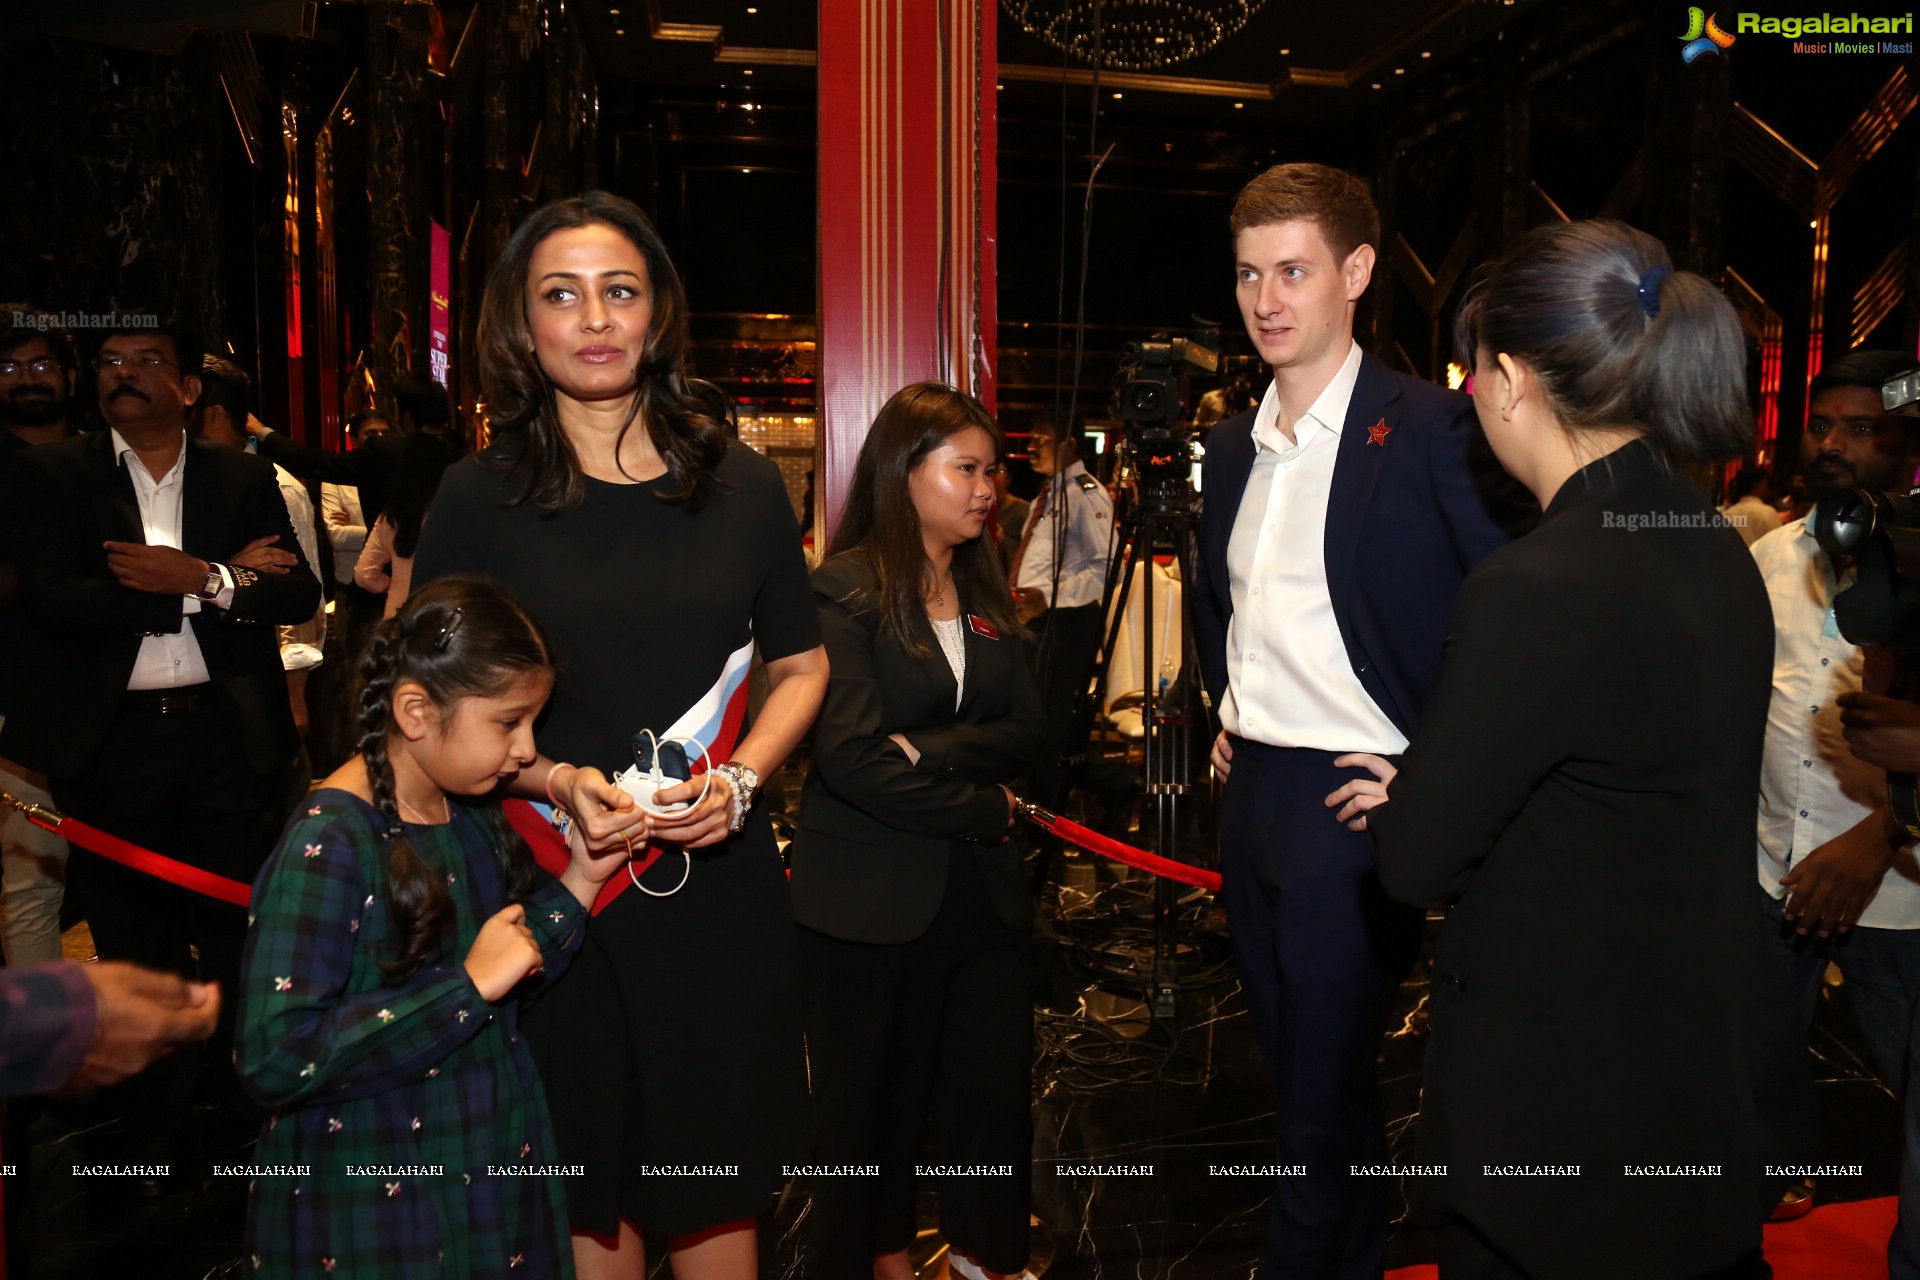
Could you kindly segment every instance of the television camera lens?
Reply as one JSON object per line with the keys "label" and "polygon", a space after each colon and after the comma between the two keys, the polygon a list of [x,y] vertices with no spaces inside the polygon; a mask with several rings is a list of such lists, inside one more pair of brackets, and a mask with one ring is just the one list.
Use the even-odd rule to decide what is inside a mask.
{"label": "television camera lens", "polygon": [[1852,555],[1873,532],[1877,523],[1877,504],[1873,495],[1865,490],[1850,489],[1836,492],[1821,500],[1815,507],[1812,520],[1816,540],[1829,555],[1840,556]]}

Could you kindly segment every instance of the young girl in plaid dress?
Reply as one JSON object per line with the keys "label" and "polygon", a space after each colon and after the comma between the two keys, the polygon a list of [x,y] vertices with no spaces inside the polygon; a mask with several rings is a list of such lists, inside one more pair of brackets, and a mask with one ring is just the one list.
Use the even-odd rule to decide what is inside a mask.
{"label": "young girl in plaid dress", "polygon": [[375,630],[361,663],[360,752],[306,799],[256,883],[242,982],[236,1059],[243,1083],[271,1113],[256,1152],[249,1215],[249,1262],[254,1273],[279,1277],[572,1277],[561,1177],[535,1066],[518,1030],[518,1000],[550,984],[574,954],[599,886],[625,859],[592,856],[579,847],[558,881],[540,870],[489,797],[536,756],[531,729],[551,690],[554,664],[539,630],[517,603],[483,580],[451,577],[423,590]]}

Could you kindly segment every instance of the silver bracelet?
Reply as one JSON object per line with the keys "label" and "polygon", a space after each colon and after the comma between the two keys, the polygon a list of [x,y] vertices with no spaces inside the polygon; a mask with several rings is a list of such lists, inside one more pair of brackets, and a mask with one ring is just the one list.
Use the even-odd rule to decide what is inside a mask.
{"label": "silver bracelet", "polygon": [[712,767],[713,771],[727,777],[730,785],[730,802],[729,833],[736,834],[743,830],[750,810],[760,785],[758,773],[748,765],[735,761],[729,761]]}

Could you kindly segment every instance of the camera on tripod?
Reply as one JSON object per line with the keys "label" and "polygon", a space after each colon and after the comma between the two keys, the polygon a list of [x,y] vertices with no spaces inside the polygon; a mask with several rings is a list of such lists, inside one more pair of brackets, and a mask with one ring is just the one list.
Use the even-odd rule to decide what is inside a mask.
{"label": "camera on tripod", "polygon": [[1150,509],[1168,510],[1191,504],[1195,490],[1191,481],[1195,460],[1194,433],[1181,422],[1185,405],[1182,380],[1190,368],[1212,373],[1218,369],[1218,352],[1191,338],[1170,338],[1162,332],[1145,341],[1127,343],[1115,382],[1110,412],[1122,425],[1115,451],[1121,470],[1119,480],[1123,487],[1131,480],[1137,487],[1139,501]]}
{"label": "camera on tripod", "polygon": [[[1198,687],[1190,606],[1178,585],[1193,582],[1198,518],[1195,470],[1197,433],[1185,418],[1184,380],[1191,369],[1212,372],[1218,368],[1217,350],[1200,341],[1161,334],[1125,346],[1109,411],[1118,422],[1113,452],[1117,460],[1115,529],[1122,553],[1110,557],[1100,603],[1107,623],[1090,682],[1082,685],[1069,742],[1089,743],[1117,662],[1124,674],[1111,709],[1119,715],[1138,709],[1138,771],[1128,747],[1117,758],[1083,750],[1078,765],[1082,784],[1104,795],[1140,800],[1136,841],[1160,856],[1191,864],[1200,854],[1200,825],[1195,803],[1213,720]],[[1175,897],[1170,880],[1155,879],[1151,890],[1153,927],[1150,952],[1136,935],[1082,946],[1083,965],[1100,980],[1141,995],[1158,1021],[1173,1018],[1179,991],[1206,970],[1200,935],[1185,922],[1189,901]],[[1138,626],[1124,651],[1119,640],[1131,617]],[[1173,561],[1171,572],[1155,565],[1162,554]]]}

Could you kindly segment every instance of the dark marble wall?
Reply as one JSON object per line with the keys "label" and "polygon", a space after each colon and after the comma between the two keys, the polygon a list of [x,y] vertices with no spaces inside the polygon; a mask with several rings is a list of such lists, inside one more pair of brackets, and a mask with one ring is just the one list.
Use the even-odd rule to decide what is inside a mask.
{"label": "dark marble wall", "polygon": [[[174,53],[142,52],[65,38],[16,39],[0,45],[0,106],[8,123],[7,198],[0,203],[0,300],[26,302],[60,312],[177,311],[200,327],[214,350],[231,353],[255,375],[261,416],[318,437],[336,430],[344,381],[360,359],[383,391],[399,376],[427,374],[428,223],[437,219],[454,237],[455,368],[462,369],[486,268],[535,202],[579,191],[596,181],[598,86],[585,40],[561,0],[453,0],[440,6],[449,53],[464,32],[473,38],[461,68],[428,68],[433,14],[420,4],[376,3],[328,7],[310,36],[225,31],[193,33]],[[301,272],[303,360],[289,357],[287,288],[296,261]],[[292,169],[297,244],[287,243],[289,165]],[[331,167],[331,198],[321,210],[320,164]],[[478,384],[457,377],[456,396],[470,405]]]}
{"label": "dark marble wall", "polygon": [[428,19],[424,7],[398,4],[369,6],[364,70],[368,88],[368,139],[365,174],[371,221],[368,263],[371,314],[369,358],[382,387],[403,376],[427,375],[429,167],[438,151],[438,131],[431,126],[427,60]]}
{"label": "dark marble wall", "polygon": [[[219,271],[218,217],[211,216],[221,201],[219,135],[224,111],[211,44],[195,42],[176,58],[57,40],[35,40],[0,46],[0,114],[7,122],[6,198],[0,201],[0,301],[29,301],[60,312],[174,311],[201,327],[211,341],[224,341],[226,327]],[[89,334],[76,332],[84,347]]]}

